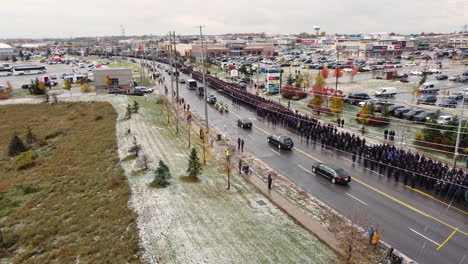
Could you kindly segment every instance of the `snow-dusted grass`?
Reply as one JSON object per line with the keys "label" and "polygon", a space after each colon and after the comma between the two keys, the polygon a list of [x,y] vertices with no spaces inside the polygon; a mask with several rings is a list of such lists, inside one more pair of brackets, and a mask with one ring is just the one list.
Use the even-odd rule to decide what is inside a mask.
{"label": "snow-dusted grass", "polygon": [[[171,263],[334,263],[336,256],[330,249],[307,231],[300,227],[284,213],[272,204],[251,185],[234,172],[231,190],[226,190],[227,182],[226,177],[222,170],[223,164],[217,153],[213,153],[198,183],[192,183],[181,180],[186,174],[189,152],[185,122],[180,121],[181,129],[180,136],[175,135],[175,119],[171,118],[171,125],[167,127],[167,118],[164,106],[155,104],[155,97],[138,98],[103,96],[110,99],[119,114],[120,121],[124,115],[126,104],[135,99],[141,104],[140,114],[133,114],[132,119],[118,122],[117,127],[119,154],[122,159],[126,156],[135,136],[139,144],[143,145],[143,152],[150,158],[152,168],[156,167],[159,159],[163,159],[169,167],[173,177],[170,186],[163,188],[152,188],[148,186],[153,177],[151,172],[138,172],[138,161],[128,161],[122,163],[128,177],[132,191],[131,206],[137,211],[141,243],[144,250],[144,259],[150,262]],[[257,204],[257,200],[264,200],[267,205],[261,206]],[[192,145],[198,140],[192,134]],[[125,135],[129,126],[132,135]],[[220,150],[219,145],[215,149]]]}

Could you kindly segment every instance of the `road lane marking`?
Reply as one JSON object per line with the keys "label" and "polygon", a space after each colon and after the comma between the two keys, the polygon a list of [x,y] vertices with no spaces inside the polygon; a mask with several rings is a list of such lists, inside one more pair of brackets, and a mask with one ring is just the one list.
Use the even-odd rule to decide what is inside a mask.
{"label": "road lane marking", "polygon": [[271,151],[278,155],[282,155],[280,153],[276,151],[271,148],[269,148]]}
{"label": "road lane marking", "polygon": [[437,245],[438,246],[440,246],[440,244],[429,238],[418,232],[411,228],[409,228],[411,231],[415,233],[429,241]]}
{"label": "road lane marking", "polygon": [[255,118],[248,118],[248,119],[257,121],[257,119]]}
{"label": "road lane marking", "polygon": [[253,136],[249,135],[247,136],[249,137],[253,140],[255,140],[255,138]]}
{"label": "road lane marking", "polygon": [[[354,176],[353,178],[355,182],[356,182],[380,194],[385,197],[411,210],[433,220],[454,230],[457,229],[457,228],[422,211],[396,198],[362,181],[358,179]],[[325,163],[319,159],[318,159],[304,151],[296,147],[292,148],[313,160],[318,161],[316,162]],[[272,135],[266,131],[255,126],[258,130],[266,134],[267,135]],[[458,230],[458,232],[465,235],[466,236],[468,236],[468,233],[465,232],[461,230]],[[369,168],[366,169],[370,170]]]}
{"label": "road lane marking", "polygon": [[343,159],[348,161],[352,163],[355,163],[353,161],[347,158],[343,158]]}
{"label": "road lane marking", "polygon": [[454,209],[459,211],[465,214],[468,214],[468,212],[467,212],[463,210],[453,206],[453,205],[448,204],[436,198],[431,195],[424,192],[411,187],[407,185],[402,185],[405,187],[423,195],[430,198],[447,206]]}
{"label": "road lane marking", "polygon": [[300,165],[296,165],[305,171],[311,174],[313,174],[312,171],[309,170]]}
{"label": "road lane marking", "polygon": [[367,206],[369,205],[356,197],[346,192],[347,195],[351,197],[365,205]]}
{"label": "road lane marking", "polygon": [[453,231],[451,235],[440,245],[439,246],[436,250],[438,250],[444,246],[453,236],[458,230],[458,227],[457,229]]}

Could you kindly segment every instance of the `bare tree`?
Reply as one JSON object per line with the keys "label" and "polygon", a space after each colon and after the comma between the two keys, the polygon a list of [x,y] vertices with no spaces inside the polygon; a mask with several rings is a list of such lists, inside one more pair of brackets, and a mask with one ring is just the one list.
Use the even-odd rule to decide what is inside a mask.
{"label": "bare tree", "polygon": [[150,162],[148,157],[145,153],[143,156],[142,154],[141,160],[143,164],[143,168],[144,170],[148,170],[148,166]]}

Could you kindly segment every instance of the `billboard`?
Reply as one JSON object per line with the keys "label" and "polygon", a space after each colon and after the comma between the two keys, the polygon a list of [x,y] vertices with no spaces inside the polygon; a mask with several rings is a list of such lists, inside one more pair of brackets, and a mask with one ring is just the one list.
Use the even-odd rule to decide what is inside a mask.
{"label": "billboard", "polygon": [[315,42],[315,40],[313,39],[301,39],[300,43],[303,44],[314,44]]}
{"label": "billboard", "polygon": [[278,93],[280,90],[280,74],[279,72],[277,73],[267,73],[267,86],[266,84],[267,92],[270,93]]}
{"label": "billboard", "polygon": [[387,46],[373,46],[372,49],[375,50],[387,50]]}

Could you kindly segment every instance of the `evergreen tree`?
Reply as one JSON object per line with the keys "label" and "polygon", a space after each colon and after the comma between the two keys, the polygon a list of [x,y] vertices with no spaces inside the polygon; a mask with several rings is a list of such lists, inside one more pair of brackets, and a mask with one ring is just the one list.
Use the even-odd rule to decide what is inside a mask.
{"label": "evergreen tree", "polygon": [[8,149],[8,156],[13,157],[17,155],[26,150],[26,148],[22,140],[18,137],[16,133],[15,133],[10,141]]}
{"label": "evergreen tree", "polygon": [[26,138],[26,144],[31,145],[35,143],[36,143],[37,139],[37,138],[33,133],[31,128],[29,126],[27,131]]}
{"label": "evergreen tree", "polygon": [[138,145],[136,139],[134,136],[133,146],[130,148],[129,153],[130,153],[137,157],[139,156],[139,152],[140,152],[142,147],[139,143]]}
{"label": "evergreen tree", "polygon": [[169,179],[171,178],[171,175],[168,166],[161,160],[160,159],[158,168],[154,171],[154,178],[153,183],[164,187],[165,185],[166,187],[169,183]]}
{"label": "evergreen tree", "polygon": [[126,109],[126,113],[125,117],[129,119],[131,118],[132,112],[132,108],[130,104],[128,104]]}
{"label": "evergreen tree", "polygon": [[133,107],[133,111],[136,113],[138,113],[140,107],[139,106],[138,102],[134,101]]}
{"label": "evergreen tree", "polygon": [[200,175],[203,169],[195,148],[192,148],[191,153],[189,157],[189,162],[187,171],[189,174],[188,176],[193,178],[197,178],[198,175]]}
{"label": "evergreen tree", "polygon": [[287,80],[287,84],[292,86],[294,82],[294,81],[293,77],[291,73],[289,73]]}

